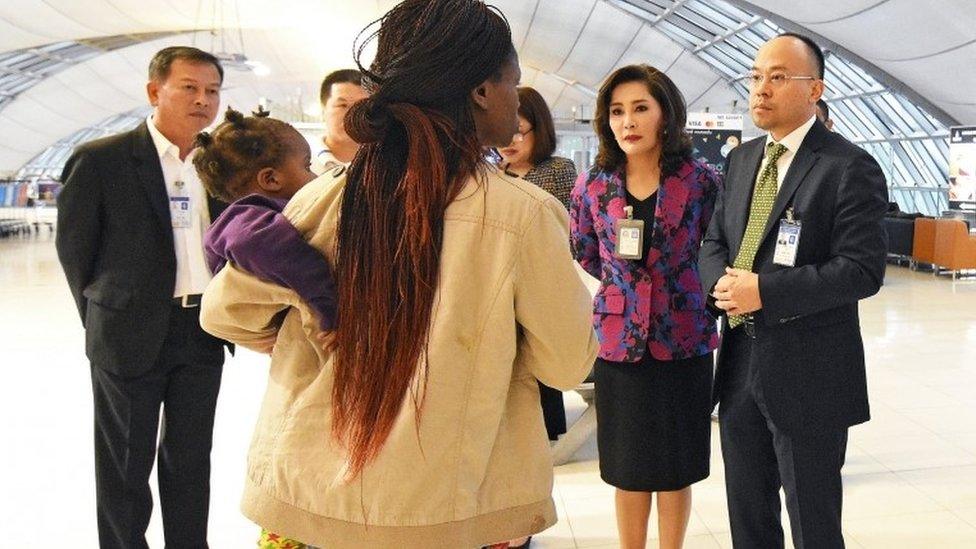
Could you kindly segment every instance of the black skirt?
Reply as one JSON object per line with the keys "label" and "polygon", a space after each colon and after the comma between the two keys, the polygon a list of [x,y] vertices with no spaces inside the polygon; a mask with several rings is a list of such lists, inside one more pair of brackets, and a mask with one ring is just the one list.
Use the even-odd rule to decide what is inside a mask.
{"label": "black skirt", "polygon": [[623,363],[597,359],[595,367],[595,401],[597,410],[599,462],[602,479],[609,484],[628,491],[672,491],[682,489],[707,477],[709,473],[711,421],[711,391],[713,371],[712,354],[675,361],[657,361],[647,352],[639,363]]}

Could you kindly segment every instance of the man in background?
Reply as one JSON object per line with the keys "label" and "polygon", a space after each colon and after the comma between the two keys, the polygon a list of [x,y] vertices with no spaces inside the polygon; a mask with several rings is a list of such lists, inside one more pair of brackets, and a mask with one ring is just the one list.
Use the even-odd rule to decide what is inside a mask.
{"label": "man in background", "polygon": [[817,101],[817,118],[829,131],[833,131],[834,123],[830,117],[829,106],[822,98]]}
{"label": "man in background", "polygon": [[86,353],[90,361],[94,397],[96,491],[98,534],[101,549],[148,549],[145,535],[153,504],[148,480],[158,451],[158,483],[166,548],[206,549],[210,483],[210,456],[215,410],[224,359],[224,343],[203,331],[199,325],[200,297],[212,277],[204,259],[203,234],[225,205],[208,197],[191,162],[195,135],[213,122],[219,108],[223,69],[215,56],[192,47],[169,47],[157,52],[150,63],[147,93],[154,112],[134,130],[81,145],[68,160],[62,176],[64,187],[58,202],[57,251],[86,333]]}
{"label": "man in background", "polygon": [[368,96],[361,84],[361,73],[354,69],[343,69],[332,72],[325,77],[321,85],[320,94],[325,132],[322,142],[322,148],[313,155],[312,171],[319,175],[338,166],[346,166],[351,162],[359,148],[359,144],[350,138],[344,128],[344,117],[349,108],[358,101]]}

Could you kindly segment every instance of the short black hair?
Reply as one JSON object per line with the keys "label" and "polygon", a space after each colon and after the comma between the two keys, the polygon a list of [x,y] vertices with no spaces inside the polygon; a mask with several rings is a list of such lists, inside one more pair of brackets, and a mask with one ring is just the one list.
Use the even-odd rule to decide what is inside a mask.
{"label": "short black hair", "polygon": [[816,63],[817,73],[817,77],[822,80],[825,75],[825,57],[822,49],[814,40],[807,36],[801,34],[790,32],[786,32],[777,36],[777,38],[788,37],[797,39],[804,43],[810,51],[814,58]]}
{"label": "short black hair", "polygon": [[821,110],[824,115],[824,119],[829,119],[830,115],[830,112],[828,104],[822,98],[817,100],[817,108]]}
{"label": "short black hair", "polygon": [[349,83],[362,86],[362,75],[360,71],[355,69],[340,69],[330,73],[323,79],[320,90],[320,103],[324,105],[331,95],[331,88],[333,84],[344,83]]}
{"label": "short black hair", "polygon": [[164,82],[168,77],[173,63],[177,60],[182,60],[195,63],[210,63],[217,69],[222,84],[224,77],[224,70],[218,58],[212,54],[191,46],[174,46],[160,49],[153,57],[149,65],[149,79]]}

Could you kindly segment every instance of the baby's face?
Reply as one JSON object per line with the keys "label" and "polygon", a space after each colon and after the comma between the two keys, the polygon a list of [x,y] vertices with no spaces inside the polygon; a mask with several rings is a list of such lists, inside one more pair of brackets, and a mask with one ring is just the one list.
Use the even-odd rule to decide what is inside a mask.
{"label": "baby's face", "polygon": [[308,143],[298,131],[292,127],[285,140],[287,151],[285,158],[278,170],[281,180],[281,197],[290,199],[299,189],[317,177],[315,173],[311,171],[311,152]]}

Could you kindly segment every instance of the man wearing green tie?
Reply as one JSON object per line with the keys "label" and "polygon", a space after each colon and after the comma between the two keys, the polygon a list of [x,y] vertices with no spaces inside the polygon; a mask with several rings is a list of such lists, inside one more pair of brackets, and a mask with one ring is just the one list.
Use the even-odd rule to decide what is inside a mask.
{"label": "man wearing green tie", "polygon": [[712,307],[725,317],[713,398],[719,403],[720,430],[733,543],[736,548],[776,549],[785,546],[780,519],[779,489],[784,489],[795,548],[844,548],[841,530],[842,485],[840,471],[845,459],[848,427],[869,420],[864,354],[858,318],[858,301],[877,293],[883,281],[886,244],[881,222],[887,205],[886,183],[879,166],[871,156],[816,120],[816,104],[824,89],[824,60],[822,50],[809,38],[787,32],[761,46],[749,75],[750,109],[754,124],[768,133],[731,151],[728,160],[724,193],[719,198],[700,253],[700,273]]}

